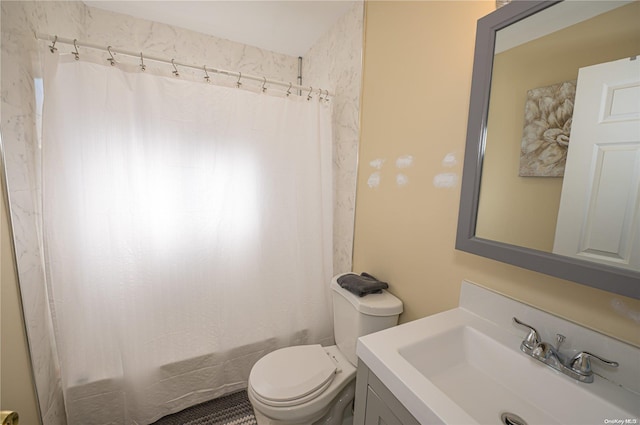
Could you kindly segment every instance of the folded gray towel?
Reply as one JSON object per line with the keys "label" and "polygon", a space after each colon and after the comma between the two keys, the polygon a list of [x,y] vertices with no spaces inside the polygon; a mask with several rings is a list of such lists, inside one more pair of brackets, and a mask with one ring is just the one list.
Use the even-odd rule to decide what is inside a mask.
{"label": "folded gray towel", "polygon": [[343,288],[361,297],[370,294],[381,293],[383,289],[388,289],[388,283],[380,281],[371,275],[366,273],[359,275],[351,273],[339,277],[337,280],[338,284]]}

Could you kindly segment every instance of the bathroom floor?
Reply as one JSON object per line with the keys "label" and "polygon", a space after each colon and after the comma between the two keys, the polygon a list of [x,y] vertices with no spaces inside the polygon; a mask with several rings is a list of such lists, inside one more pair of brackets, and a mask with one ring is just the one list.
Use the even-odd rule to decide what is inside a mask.
{"label": "bathroom floor", "polygon": [[[150,425],[258,425],[246,391],[240,391],[235,393],[197,405],[171,415],[166,416]],[[353,425],[353,416],[350,414],[343,419],[342,425]]]}
{"label": "bathroom floor", "polygon": [[257,425],[251,404],[248,399],[246,391],[240,391],[214,400],[197,405],[171,415],[165,416],[151,425]]}

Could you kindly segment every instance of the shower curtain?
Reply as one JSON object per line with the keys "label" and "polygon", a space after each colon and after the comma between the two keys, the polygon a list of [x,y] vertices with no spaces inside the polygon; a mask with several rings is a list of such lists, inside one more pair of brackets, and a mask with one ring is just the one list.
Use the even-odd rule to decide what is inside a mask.
{"label": "shower curtain", "polygon": [[244,387],[252,364],[267,352],[285,345],[332,342],[329,283],[332,270],[331,128],[328,106],[316,100],[290,99],[167,76],[83,60],[47,52],[45,56],[42,146],[42,219],[47,281],[69,424],[148,424],[169,413]]}

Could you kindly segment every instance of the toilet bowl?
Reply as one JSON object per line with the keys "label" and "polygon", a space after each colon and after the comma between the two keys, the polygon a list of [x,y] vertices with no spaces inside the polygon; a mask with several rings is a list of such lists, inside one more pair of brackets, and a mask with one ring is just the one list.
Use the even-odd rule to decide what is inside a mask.
{"label": "toilet bowl", "polygon": [[337,345],[326,347],[318,345],[305,345],[282,348],[266,355],[255,364],[251,371],[248,384],[248,395],[259,425],[292,425],[296,424],[317,425],[340,425],[346,413],[350,412],[355,391],[356,360],[355,347],[357,337],[396,325],[398,317],[402,310],[402,302],[387,292],[359,297],[340,287],[335,276],[331,283],[334,312],[334,330]]}
{"label": "toilet bowl", "polygon": [[[259,424],[315,424],[331,412],[336,419],[335,423],[340,424],[343,413],[336,401],[351,395],[342,406],[344,410],[353,398],[356,368],[340,352],[336,346],[324,347],[317,345],[291,347],[275,351],[264,357],[257,363],[252,370],[247,393],[257,415],[261,414],[263,418],[257,418]],[[269,382],[278,383],[270,386]],[[272,380],[262,379],[268,377]]]}

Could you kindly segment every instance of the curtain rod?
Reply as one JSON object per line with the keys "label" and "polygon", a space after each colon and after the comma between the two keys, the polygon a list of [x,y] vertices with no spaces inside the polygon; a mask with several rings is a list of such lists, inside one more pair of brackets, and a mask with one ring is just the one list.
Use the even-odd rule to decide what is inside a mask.
{"label": "curtain rod", "polygon": [[107,52],[111,57],[107,59],[113,66],[116,62],[113,53],[136,58],[141,59],[141,66],[144,70],[144,60],[169,64],[174,67],[173,75],[179,76],[176,66],[184,67],[199,70],[205,73],[205,79],[209,81],[208,72],[220,74],[238,78],[238,88],[242,79],[263,82],[263,92],[267,89],[266,84],[280,86],[287,89],[287,93],[294,94],[291,90],[297,90],[302,94],[307,94],[308,98],[314,93],[318,94],[321,100],[328,100],[329,96],[334,96],[334,94],[326,90],[320,88],[306,87],[276,80],[271,80],[263,77],[209,67],[205,65],[201,66],[179,62],[155,56],[149,56],[145,55],[141,52],[135,52],[92,43],[79,41],[80,40],[59,37],[41,33],[35,33],[36,39],[51,41],[53,45],[49,46],[52,52],[56,50],[55,45],[57,43],[72,45],[76,48],[76,52],[71,52],[78,57],[77,48],[82,47],[100,50]]}

